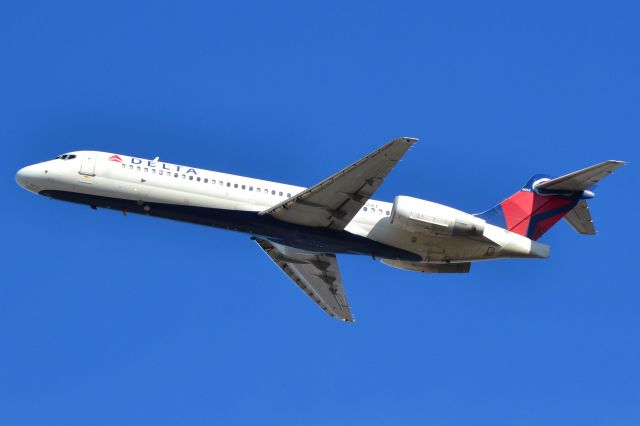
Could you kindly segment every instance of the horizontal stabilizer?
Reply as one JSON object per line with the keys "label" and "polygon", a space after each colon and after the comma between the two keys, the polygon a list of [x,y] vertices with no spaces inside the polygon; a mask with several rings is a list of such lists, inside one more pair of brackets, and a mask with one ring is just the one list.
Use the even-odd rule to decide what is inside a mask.
{"label": "horizontal stabilizer", "polygon": [[593,223],[588,204],[586,200],[581,200],[565,217],[565,219],[578,233],[586,235],[595,235],[596,231]]}
{"label": "horizontal stabilizer", "polygon": [[539,191],[560,191],[575,192],[587,190],[604,178],[622,166],[626,164],[624,161],[610,160],[566,175],[539,183],[535,185],[535,189]]}

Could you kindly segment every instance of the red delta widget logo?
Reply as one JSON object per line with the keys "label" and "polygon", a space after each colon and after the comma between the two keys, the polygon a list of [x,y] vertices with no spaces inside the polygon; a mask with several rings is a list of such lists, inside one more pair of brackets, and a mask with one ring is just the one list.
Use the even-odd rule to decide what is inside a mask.
{"label": "red delta widget logo", "polygon": [[[145,160],[138,158],[132,157],[130,162],[131,166],[136,165],[141,165],[144,163],[144,167],[154,168],[164,170],[168,172],[181,172],[186,174],[190,173],[197,176],[197,171],[193,168],[188,168],[184,166],[172,165],[174,167],[168,167],[167,163],[162,163],[158,164],[156,160]],[[122,163],[124,162],[119,155],[113,155],[108,159],[111,161]]]}

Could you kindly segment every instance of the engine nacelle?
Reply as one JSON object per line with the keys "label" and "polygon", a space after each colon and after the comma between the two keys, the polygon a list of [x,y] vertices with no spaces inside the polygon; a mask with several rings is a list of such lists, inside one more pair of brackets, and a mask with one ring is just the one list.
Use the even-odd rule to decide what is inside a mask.
{"label": "engine nacelle", "polygon": [[399,228],[407,231],[439,236],[482,236],[485,228],[485,221],[472,215],[450,207],[424,200],[406,196],[396,196],[390,218],[391,223]]}

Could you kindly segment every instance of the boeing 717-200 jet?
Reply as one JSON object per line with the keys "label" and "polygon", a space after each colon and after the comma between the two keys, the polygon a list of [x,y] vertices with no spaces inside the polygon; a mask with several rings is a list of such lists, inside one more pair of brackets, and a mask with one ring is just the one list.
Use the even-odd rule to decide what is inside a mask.
{"label": "boeing 717-200 jet", "polygon": [[593,197],[592,186],[626,163],[619,161],[608,161],[559,177],[535,175],[518,191],[494,207],[482,213],[472,214],[426,200],[400,195],[391,203],[371,199],[391,170],[417,139],[405,138],[395,139],[356,162],[310,188],[306,188],[168,163],[157,159],[149,160],[120,154],[92,151],[76,151],[18,170],[15,180],[28,191],[55,199],[89,205],[92,209],[105,208],[171,219],[247,233],[288,277],[330,316],[349,322],[354,321],[337,261],[336,254],[354,254],[371,256],[392,267],[426,273],[468,273],[472,262],[504,258],[545,258],[549,256],[549,247],[536,241],[563,217],[580,234],[595,234],[587,200]]}

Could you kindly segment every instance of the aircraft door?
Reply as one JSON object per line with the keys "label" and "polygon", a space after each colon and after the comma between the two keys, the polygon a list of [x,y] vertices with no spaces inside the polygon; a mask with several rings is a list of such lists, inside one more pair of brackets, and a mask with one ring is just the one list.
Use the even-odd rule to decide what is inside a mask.
{"label": "aircraft door", "polygon": [[83,175],[91,176],[95,176],[96,157],[94,152],[88,152],[83,155],[79,173]]}

